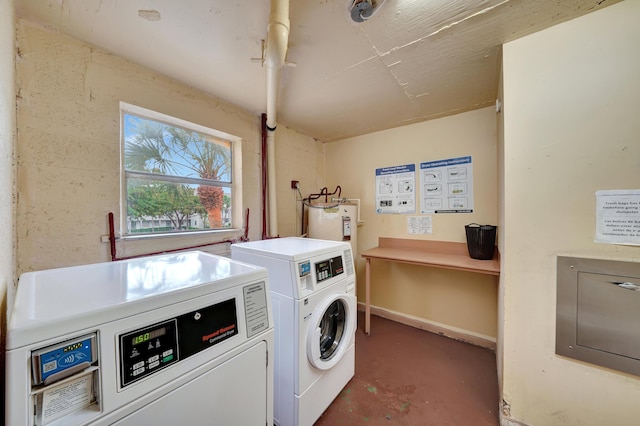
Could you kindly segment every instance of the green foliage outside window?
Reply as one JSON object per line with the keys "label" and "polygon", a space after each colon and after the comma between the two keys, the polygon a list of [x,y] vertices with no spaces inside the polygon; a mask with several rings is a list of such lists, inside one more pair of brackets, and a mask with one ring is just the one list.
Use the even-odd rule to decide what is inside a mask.
{"label": "green foliage outside window", "polygon": [[151,233],[206,229],[220,229],[230,226],[231,190],[231,143],[209,135],[131,114],[125,113],[123,117],[124,147],[128,233]]}

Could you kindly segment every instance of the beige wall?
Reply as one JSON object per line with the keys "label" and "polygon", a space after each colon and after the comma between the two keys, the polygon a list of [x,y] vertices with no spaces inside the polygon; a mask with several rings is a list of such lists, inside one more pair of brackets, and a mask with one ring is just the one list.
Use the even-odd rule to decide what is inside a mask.
{"label": "beige wall", "polygon": [[[324,185],[324,146],[312,138],[303,136],[293,130],[278,126],[276,133],[276,155],[277,159],[276,172],[276,178],[278,210],[278,232],[281,237],[301,235],[301,225],[302,206],[299,194],[306,198],[310,193],[318,193]],[[291,189],[291,180],[298,180],[300,187],[300,193]]]}
{"label": "beige wall", "polygon": [[[497,152],[498,168],[498,228],[504,230],[505,205],[504,198],[506,183],[504,177],[504,123],[503,104],[504,100],[503,81],[503,74],[502,67],[500,67],[499,83],[498,88],[496,121],[497,119],[497,140],[498,148]],[[504,330],[504,294],[505,292],[504,279],[501,278],[499,282],[498,295],[497,334],[496,359],[499,390],[502,395],[503,377]],[[505,232],[499,232],[497,241],[498,249],[501,254],[501,266],[505,263],[506,255],[504,248]],[[500,58],[502,63],[502,52]]]}
{"label": "beige wall", "polygon": [[[18,150],[18,272],[104,261],[110,260],[109,244],[101,243],[100,236],[108,233],[107,214],[113,212],[119,229],[120,179],[119,102],[123,101],[228,133],[242,138],[243,202],[242,221],[246,208],[250,209],[250,238],[255,240],[261,237],[260,142],[260,117],[252,114],[144,68],[60,34],[51,33],[19,19],[17,26],[17,41],[20,53],[17,65],[18,109]],[[316,182],[322,159],[317,142],[281,126],[276,133],[276,140],[282,139],[290,147],[300,141],[305,150],[282,149],[283,163],[310,163],[315,166],[304,169],[304,179]],[[170,237],[118,243],[118,257],[205,243],[231,236],[225,234],[216,236]],[[288,208],[282,208],[279,220],[287,224],[295,221],[295,203]],[[225,246],[218,246],[210,249],[214,251]]]}
{"label": "beige wall", "polygon": [[[325,144],[326,182],[328,187],[341,186],[343,196],[362,199],[361,219],[366,223],[358,228],[358,251],[376,246],[379,237],[411,238],[466,242],[464,225],[474,222],[485,224],[497,224],[497,153],[495,108],[491,107],[457,115]],[[465,272],[377,261],[372,261],[372,305],[427,323],[495,341],[497,310],[497,281],[494,277]],[[475,209],[472,214],[433,214],[433,235],[410,236],[407,231],[407,215],[375,213],[375,168],[414,163],[418,167],[420,162],[457,157],[471,155],[473,159]],[[358,258],[358,300],[364,303],[364,261]]]}
{"label": "beige wall", "polygon": [[640,96],[640,1],[626,1],[513,42],[504,45],[504,260],[503,264],[504,298],[504,343],[503,398],[510,405],[507,410],[508,417],[532,425],[637,425],[640,418],[640,378],[555,355],[556,255],[563,254],[640,261],[640,247],[594,244],[595,218],[595,191],[606,189],[640,189],[640,125],[638,103]]}

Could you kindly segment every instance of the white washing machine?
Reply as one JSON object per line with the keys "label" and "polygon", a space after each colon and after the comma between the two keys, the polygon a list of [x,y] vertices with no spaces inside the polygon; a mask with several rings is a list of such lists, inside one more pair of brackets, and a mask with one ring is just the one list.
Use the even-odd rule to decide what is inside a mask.
{"label": "white washing machine", "polygon": [[217,424],[242,426],[273,424],[274,333],[267,271],[263,268],[197,251],[26,273],[21,276],[8,326],[6,344],[6,425],[167,425]]}
{"label": "white washing machine", "polygon": [[355,289],[355,271],[350,243],[293,237],[234,244],[231,248],[233,259],[265,267],[269,272],[275,328],[274,423],[282,426],[299,425],[312,425],[327,408],[353,376],[355,371],[355,335],[357,319]]}

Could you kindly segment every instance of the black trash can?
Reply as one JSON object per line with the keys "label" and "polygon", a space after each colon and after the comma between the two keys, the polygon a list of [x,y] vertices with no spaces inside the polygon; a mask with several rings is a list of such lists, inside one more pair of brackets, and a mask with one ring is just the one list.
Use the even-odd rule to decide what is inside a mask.
{"label": "black trash can", "polygon": [[466,236],[469,255],[472,259],[486,260],[490,260],[493,258],[495,247],[495,242],[497,226],[489,225],[480,225],[476,223],[472,223],[468,225],[465,225]]}

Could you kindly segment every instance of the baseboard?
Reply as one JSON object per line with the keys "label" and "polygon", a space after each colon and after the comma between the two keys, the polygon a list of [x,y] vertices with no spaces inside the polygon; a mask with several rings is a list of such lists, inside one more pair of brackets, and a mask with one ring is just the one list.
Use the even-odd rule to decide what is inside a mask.
{"label": "baseboard", "polygon": [[[437,323],[431,322],[422,318],[374,306],[370,306],[371,314],[406,325],[410,326],[440,335],[453,339],[468,343],[495,351],[496,347],[496,342],[495,338],[463,330]],[[366,307],[364,303],[358,302],[358,311],[364,311]]]}
{"label": "baseboard", "polygon": [[510,417],[511,415],[511,408],[509,403],[503,399],[500,403],[500,408],[499,412],[500,414],[499,418],[500,422],[500,426],[530,426],[526,424]]}
{"label": "baseboard", "polygon": [[504,416],[500,416],[500,426],[529,426],[526,424],[518,421]]}

